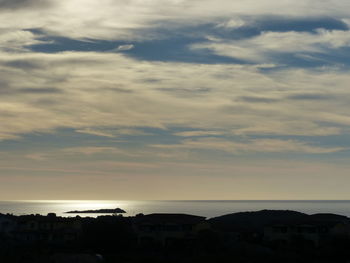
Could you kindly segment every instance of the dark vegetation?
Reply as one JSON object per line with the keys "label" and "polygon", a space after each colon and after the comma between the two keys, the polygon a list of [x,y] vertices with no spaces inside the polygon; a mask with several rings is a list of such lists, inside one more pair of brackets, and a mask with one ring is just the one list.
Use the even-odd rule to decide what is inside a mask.
{"label": "dark vegetation", "polygon": [[280,211],[262,210],[264,211],[236,213],[206,220],[204,217],[179,214],[164,214],[138,215],[134,217],[112,216],[100,216],[96,218],[80,217],[63,218],[50,214],[46,216],[34,215],[22,216],[0,215],[0,262],[9,263],[51,263],[73,263],[118,262],[122,263],[165,262],[169,263],[188,262],[240,262],[244,263],[267,262],[275,263],[310,262],[320,263],[327,262],[350,262],[350,222],[348,217],[331,214],[321,214],[309,215],[292,211]]}

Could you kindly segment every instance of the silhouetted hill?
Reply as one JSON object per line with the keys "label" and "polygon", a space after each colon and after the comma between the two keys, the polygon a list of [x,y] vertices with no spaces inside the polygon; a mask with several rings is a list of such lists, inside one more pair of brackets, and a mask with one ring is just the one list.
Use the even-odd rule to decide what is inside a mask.
{"label": "silhouetted hill", "polygon": [[305,263],[315,262],[324,263],[339,263],[350,262],[350,225],[349,218],[345,216],[325,213],[309,215],[295,211],[283,210],[262,210],[254,212],[243,212],[224,215],[207,220],[203,217],[187,214],[141,214],[131,217],[124,217],[120,215],[105,215],[97,217],[61,217],[51,213],[46,216],[38,215],[24,215],[18,216],[0,214],[0,263],[34,263],[53,262],[57,263],[76,262],[101,262],[110,263],[121,262],[138,263],[142,262],[167,263],[227,262],[248,263],[268,262]]}
{"label": "silhouetted hill", "polygon": [[201,222],[205,220],[205,217],[193,215],[183,214],[158,213],[152,213],[154,214],[143,215],[139,215],[134,218],[134,222],[140,223],[140,222],[144,223],[161,224],[179,224],[186,223],[193,224]]}
{"label": "silhouetted hill", "polygon": [[349,220],[349,218],[345,216],[341,215],[334,214],[328,213],[320,213],[316,214],[310,215],[308,217],[310,220],[319,221],[319,222],[324,221],[344,221]]}
{"label": "silhouetted hill", "polygon": [[242,212],[230,214],[212,218],[208,220],[214,228],[223,231],[233,231],[237,232],[252,231],[261,231],[264,227],[268,225],[281,224],[286,224],[290,223],[299,222],[306,219],[308,215],[303,213],[294,211],[286,210],[260,210],[262,211],[250,212]]}
{"label": "silhouetted hill", "polygon": [[349,222],[349,218],[345,216],[327,213],[322,213],[324,214],[315,214],[307,216],[303,222],[305,224],[309,224],[313,225],[314,224],[323,225],[327,225],[331,226],[335,225],[339,223],[347,223]]}

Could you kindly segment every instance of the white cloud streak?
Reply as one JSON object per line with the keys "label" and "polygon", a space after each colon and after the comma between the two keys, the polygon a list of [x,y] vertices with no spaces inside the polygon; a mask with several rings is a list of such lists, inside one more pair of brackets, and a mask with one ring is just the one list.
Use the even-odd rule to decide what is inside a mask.
{"label": "white cloud streak", "polygon": [[262,34],[255,37],[236,41],[233,40],[217,39],[213,41],[205,43],[201,43],[192,45],[192,49],[208,49],[219,55],[232,57],[259,63],[269,63],[274,62],[271,56],[281,53],[302,53],[307,52],[324,53],[328,53],[330,49],[350,46],[350,35],[349,31],[331,30],[318,30],[317,33],[297,32],[290,31],[288,32],[263,32]]}
{"label": "white cloud streak", "polygon": [[126,45],[122,45],[118,46],[119,47],[115,50],[118,51],[125,51],[130,50],[134,48],[134,45],[130,44]]}
{"label": "white cloud streak", "polygon": [[306,143],[294,140],[265,139],[257,139],[246,142],[235,142],[227,140],[214,138],[204,138],[196,140],[183,140],[181,144],[165,145],[153,145],[153,147],[167,149],[186,149],[209,150],[218,150],[233,154],[259,153],[263,152],[268,153],[301,153],[316,154],[331,153],[345,150],[345,148],[339,147],[321,147],[309,145]]}

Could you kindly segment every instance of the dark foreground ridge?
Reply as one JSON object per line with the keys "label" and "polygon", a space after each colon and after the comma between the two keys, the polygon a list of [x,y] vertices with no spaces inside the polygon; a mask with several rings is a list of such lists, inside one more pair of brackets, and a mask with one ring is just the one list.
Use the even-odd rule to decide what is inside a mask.
{"label": "dark foreground ridge", "polygon": [[235,213],[209,219],[199,216],[183,214],[152,214],[146,215],[140,214],[134,217],[124,217],[120,215],[106,215],[95,218],[87,217],[59,217],[52,213],[46,216],[38,215],[15,216],[10,214],[0,214],[0,262],[9,263],[87,263],[108,262],[129,263],[144,262],[165,263],[228,262],[257,263],[265,262],[280,263],[305,262],[309,263],[338,262],[345,263],[350,261],[350,219],[344,216],[332,214],[318,214],[310,215],[293,211],[268,210]]}
{"label": "dark foreground ridge", "polygon": [[92,214],[96,213],[97,214],[116,214],[125,213],[127,212],[119,208],[114,208],[116,209],[107,209],[89,210],[77,210],[65,212],[65,213],[72,214],[83,214],[87,213]]}

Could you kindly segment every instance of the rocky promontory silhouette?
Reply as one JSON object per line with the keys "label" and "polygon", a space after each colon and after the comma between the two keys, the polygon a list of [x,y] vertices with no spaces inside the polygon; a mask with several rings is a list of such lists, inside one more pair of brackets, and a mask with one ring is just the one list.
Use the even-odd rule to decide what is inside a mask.
{"label": "rocky promontory silhouette", "polygon": [[65,212],[65,213],[74,214],[95,214],[116,214],[125,213],[127,212],[122,209],[118,208],[114,208],[116,209],[106,209],[88,210],[77,210]]}

